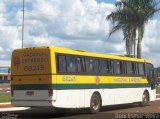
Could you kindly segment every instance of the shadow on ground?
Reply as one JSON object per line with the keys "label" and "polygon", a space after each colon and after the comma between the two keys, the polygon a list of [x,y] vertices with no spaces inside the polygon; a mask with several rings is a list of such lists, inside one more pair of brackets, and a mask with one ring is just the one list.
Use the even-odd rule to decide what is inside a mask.
{"label": "shadow on ground", "polygon": [[[105,114],[105,118],[106,119],[106,115],[108,115],[110,117],[116,115],[113,113],[119,110],[122,110],[131,109],[139,106],[135,104],[126,104],[124,105],[108,106],[102,108],[101,113],[97,114],[89,114],[89,109],[76,109],[78,110],[69,109],[71,110],[67,109],[68,110],[64,109],[60,111],[62,112],[59,112],[59,113],[54,110],[56,109],[50,108],[32,108],[14,113],[14,114],[18,114],[19,119],[52,119],[59,118],[64,119],[62,118],[69,119],[98,119],[96,118]],[[7,112],[12,114],[14,112]],[[102,114],[103,112],[104,114]],[[99,117],[101,118],[103,117]]]}

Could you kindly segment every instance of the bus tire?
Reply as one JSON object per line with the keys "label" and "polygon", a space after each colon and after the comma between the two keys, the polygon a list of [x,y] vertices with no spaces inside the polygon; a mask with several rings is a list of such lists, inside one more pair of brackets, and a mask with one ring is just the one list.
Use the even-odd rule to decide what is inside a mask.
{"label": "bus tire", "polygon": [[98,113],[100,111],[101,105],[101,100],[100,96],[96,93],[94,93],[91,98],[90,103],[90,113],[93,114]]}
{"label": "bus tire", "polygon": [[140,106],[147,106],[149,101],[149,96],[148,92],[145,91],[142,96],[142,102],[139,103]]}

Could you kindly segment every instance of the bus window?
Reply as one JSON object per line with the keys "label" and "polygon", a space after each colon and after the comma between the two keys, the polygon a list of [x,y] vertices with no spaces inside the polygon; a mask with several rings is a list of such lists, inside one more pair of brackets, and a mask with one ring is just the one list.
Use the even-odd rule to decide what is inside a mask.
{"label": "bus window", "polygon": [[97,59],[94,60],[95,64],[94,62],[94,67],[95,73],[99,73],[99,60]]}
{"label": "bus window", "polygon": [[138,64],[134,62],[132,62],[132,74],[134,75],[138,75]]}
{"label": "bus window", "polygon": [[144,64],[143,63],[139,63],[138,65],[139,75],[144,75]]}
{"label": "bus window", "polygon": [[113,60],[109,60],[108,62],[109,66],[109,72],[111,75],[114,71],[114,61]]}
{"label": "bus window", "polygon": [[120,61],[114,61],[114,73],[116,74],[120,74],[121,73],[120,68]]}
{"label": "bus window", "polygon": [[152,76],[153,66],[150,64],[146,64],[146,75],[148,76]]}
{"label": "bus window", "polygon": [[120,74],[125,74],[124,62],[122,61],[120,61]]}
{"label": "bus window", "polygon": [[87,73],[94,73],[94,60],[95,59],[91,58],[86,57],[85,59],[86,65],[86,69]]}
{"label": "bus window", "polygon": [[77,72],[76,67],[76,63],[75,56],[69,55],[66,57],[67,61],[67,72],[73,73]]}
{"label": "bus window", "polygon": [[80,72],[85,72],[85,67],[84,58],[80,57],[78,57],[76,58],[77,66],[77,71]]}
{"label": "bus window", "polygon": [[109,71],[108,63],[106,59],[101,59],[100,61],[100,65],[101,69],[100,67],[100,72],[104,74],[108,73]]}
{"label": "bus window", "polygon": [[139,70],[138,63],[136,63],[136,75],[139,75]]}
{"label": "bus window", "polygon": [[132,72],[132,66],[131,62],[127,62],[127,74],[129,75],[133,75]]}
{"label": "bus window", "polygon": [[124,62],[125,74],[127,74],[127,62],[126,61]]}
{"label": "bus window", "polygon": [[58,72],[66,72],[66,59],[64,55],[59,55],[57,59],[58,61]]}

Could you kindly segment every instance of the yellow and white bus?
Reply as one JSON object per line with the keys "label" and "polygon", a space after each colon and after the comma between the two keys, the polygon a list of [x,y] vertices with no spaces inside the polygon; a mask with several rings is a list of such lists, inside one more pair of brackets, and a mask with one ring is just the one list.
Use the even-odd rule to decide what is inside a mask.
{"label": "yellow and white bus", "polygon": [[14,50],[12,55],[11,72],[11,88],[12,98],[11,103],[16,106],[31,106],[43,107],[50,106],[55,108],[89,108],[91,113],[95,113],[99,112],[102,106],[111,105],[131,103],[138,103],[142,105],[147,105],[149,101],[154,101],[156,97],[154,74],[153,69],[153,65],[149,60],[130,58],[123,56],[117,56],[104,54],[100,54],[88,52],[77,50],[73,50],[65,48],[53,47],[38,47],[26,48]]}

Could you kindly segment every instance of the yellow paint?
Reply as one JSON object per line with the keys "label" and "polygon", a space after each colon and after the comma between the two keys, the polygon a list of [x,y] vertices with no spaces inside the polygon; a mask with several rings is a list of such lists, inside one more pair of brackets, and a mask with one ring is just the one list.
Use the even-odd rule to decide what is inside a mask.
{"label": "yellow paint", "polygon": [[[57,84],[92,84],[96,83],[96,76],[86,76],[70,75],[58,75],[57,78]],[[140,77],[127,77],[111,76],[99,76],[99,84],[112,83],[112,84],[117,83],[115,84],[122,83],[126,84],[131,83],[148,83],[147,79]],[[65,76],[65,78],[68,77],[68,80],[63,80]]]}
{"label": "yellow paint", "polygon": [[51,60],[50,55],[51,57],[50,50],[51,49],[40,49],[30,48],[32,49],[21,50],[17,50],[13,52],[12,57],[11,71],[11,75],[23,75],[40,74],[51,74]]}
{"label": "yellow paint", "polygon": [[12,76],[11,84],[52,84],[52,80],[54,80],[54,79],[55,75],[52,79],[51,81],[51,75],[40,75],[36,76],[37,75],[33,76]]}

